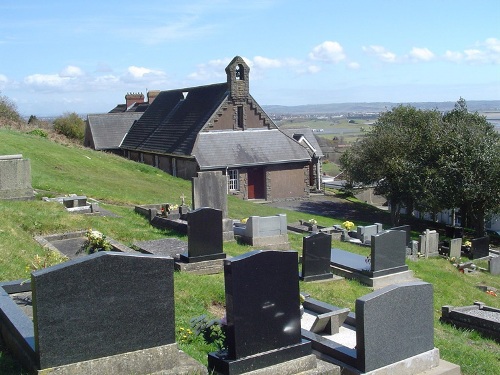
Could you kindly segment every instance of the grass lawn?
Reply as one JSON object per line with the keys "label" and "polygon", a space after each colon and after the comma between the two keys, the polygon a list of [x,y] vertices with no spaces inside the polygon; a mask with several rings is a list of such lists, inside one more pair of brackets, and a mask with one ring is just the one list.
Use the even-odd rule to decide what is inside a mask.
{"label": "grass lawn", "polygon": [[[45,252],[33,239],[34,235],[58,233],[93,228],[127,245],[140,240],[158,239],[167,236],[178,236],[172,232],[155,229],[144,218],[133,211],[133,205],[165,202],[180,203],[180,195],[191,196],[191,183],[168,175],[152,167],[125,160],[116,156],[77,147],[60,145],[39,137],[26,135],[15,131],[0,130],[0,154],[21,154],[31,160],[32,185],[41,195],[52,196],[74,193],[100,200],[102,207],[115,213],[120,217],[110,217],[69,214],[59,204],[43,202],[39,198],[32,201],[0,201],[0,281],[23,279],[29,277],[26,268],[37,254],[41,255]],[[443,359],[459,364],[464,374],[500,374],[500,345],[473,332],[459,330],[439,322],[441,305],[468,305],[478,300],[495,307],[500,307],[499,299],[476,288],[477,283],[500,288],[500,278],[483,273],[471,275],[461,274],[445,259],[430,259],[407,263],[418,277],[434,285],[435,345],[439,348]],[[200,276],[184,273],[175,273],[175,288],[177,340],[181,348],[196,359],[206,364],[208,352],[216,349],[192,335],[184,336],[191,318],[204,314],[220,318],[225,304],[223,274]],[[355,299],[370,292],[369,288],[349,279],[325,283],[300,283],[300,289],[315,298],[337,306],[354,308]],[[228,197],[230,217],[239,219],[253,215],[267,215],[286,212],[289,223],[314,217],[321,226],[344,222],[344,218],[321,217],[285,210]],[[21,368],[0,345],[0,374],[10,375],[23,373]],[[224,251],[231,256],[242,254],[253,248],[229,242],[224,245]],[[332,246],[362,253],[368,251],[355,245],[336,242]],[[301,252],[302,235],[290,234],[290,240],[293,248]],[[364,205],[353,201],[352,205]]]}

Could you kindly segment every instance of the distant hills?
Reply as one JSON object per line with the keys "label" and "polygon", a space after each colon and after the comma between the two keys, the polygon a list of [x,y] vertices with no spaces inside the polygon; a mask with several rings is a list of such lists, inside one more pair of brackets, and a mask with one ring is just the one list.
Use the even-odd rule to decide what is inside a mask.
{"label": "distant hills", "polygon": [[[271,114],[292,114],[297,115],[302,114],[306,115],[319,114],[331,114],[356,113],[377,113],[389,110],[399,105],[409,105],[419,109],[426,110],[437,109],[440,111],[448,111],[453,109],[456,102],[409,102],[397,103],[387,102],[343,103],[321,104],[300,105],[296,106],[266,105],[262,106],[266,113]],[[500,112],[500,100],[495,100],[489,101],[485,100],[467,101],[468,110],[472,112]]]}

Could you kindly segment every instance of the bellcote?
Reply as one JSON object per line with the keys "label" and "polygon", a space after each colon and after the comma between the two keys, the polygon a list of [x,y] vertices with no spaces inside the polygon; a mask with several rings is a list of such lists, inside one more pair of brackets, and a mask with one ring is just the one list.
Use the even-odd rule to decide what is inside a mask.
{"label": "bellcote", "polygon": [[248,97],[249,93],[249,74],[250,68],[240,56],[236,56],[225,69],[227,76],[227,82],[230,89],[230,95],[232,100],[239,101],[243,100]]}

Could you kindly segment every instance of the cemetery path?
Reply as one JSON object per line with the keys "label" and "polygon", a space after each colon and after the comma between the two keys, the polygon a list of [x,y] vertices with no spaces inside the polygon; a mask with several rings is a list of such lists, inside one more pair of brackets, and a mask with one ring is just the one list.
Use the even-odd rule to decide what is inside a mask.
{"label": "cemetery path", "polygon": [[379,222],[385,224],[390,225],[390,216],[387,211],[376,206],[367,204],[354,203],[341,198],[325,195],[316,195],[305,199],[269,203],[270,206],[311,214],[333,217],[342,220],[347,220],[352,221],[357,224],[362,222],[367,223]]}

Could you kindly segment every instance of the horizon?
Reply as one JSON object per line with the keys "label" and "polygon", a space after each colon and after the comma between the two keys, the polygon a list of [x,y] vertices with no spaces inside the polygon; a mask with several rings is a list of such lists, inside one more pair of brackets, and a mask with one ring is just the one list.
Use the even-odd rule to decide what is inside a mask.
{"label": "horizon", "polygon": [[125,93],[173,89],[225,82],[225,68],[234,55],[242,56],[250,67],[250,93],[263,106],[289,106],[355,103],[400,103],[455,102],[462,96],[467,102],[500,100],[500,32],[497,25],[500,3],[475,4],[464,0],[423,1],[414,3],[392,1],[376,2],[357,0],[348,3],[323,0],[312,2],[298,1],[290,4],[283,0],[261,0],[248,3],[196,0],[181,4],[171,1],[150,0],[142,4],[125,0],[119,6],[91,0],[84,3],[27,0],[22,2],[0,4],[0,50],[4,58],[0,60],[0,94],[13,100],[22,116],[56,116],[67,112],[86,113],[105,113],[125,101]]}

